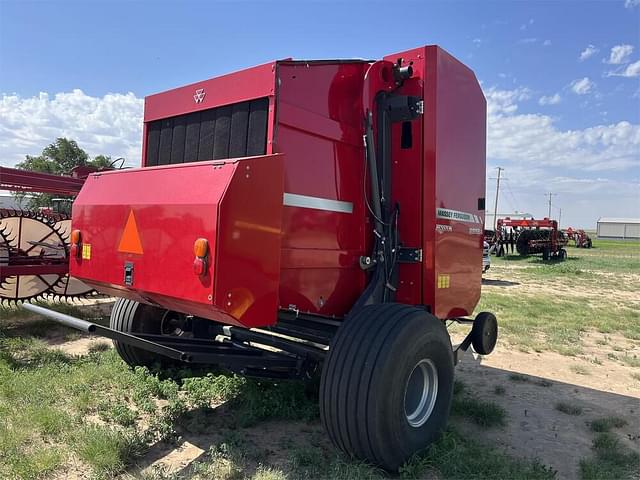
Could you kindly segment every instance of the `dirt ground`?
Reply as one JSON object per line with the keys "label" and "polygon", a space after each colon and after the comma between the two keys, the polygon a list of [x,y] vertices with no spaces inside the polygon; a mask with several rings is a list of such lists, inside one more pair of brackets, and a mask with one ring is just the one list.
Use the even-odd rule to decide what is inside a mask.
{"label": "dirt ground", "polygon": [[[593,436],[589,428],[589,422],[602,417],[619,416],[629,422],[622,430],[624,442],[633,449],[640,452],[640,382],[630,376],[631,368],[610,362],[597,366],[580,359],[569,358],[553,352],[527,353],[511,350],[498,346],[492,354],[486,357],[467,354],[457,368],[457,377],[481,398],[496,402],[508,412],[508,423],[500,430],[483,430],[470,424],[466,426],[466,431],[471,435],[493,441],[515,455],[528,458],[535,457],[558,472],[558,478],[579,479],[579,460],[590,456]],[[565,402],[580,407],[583,413],[578,416],[568,415],[557,410],[555,404]],[[577,365],[589,369],[589,375],[575,373],[571,367]],[[506,392],[501,396],[496,396],[495,386],[503,386]]]}

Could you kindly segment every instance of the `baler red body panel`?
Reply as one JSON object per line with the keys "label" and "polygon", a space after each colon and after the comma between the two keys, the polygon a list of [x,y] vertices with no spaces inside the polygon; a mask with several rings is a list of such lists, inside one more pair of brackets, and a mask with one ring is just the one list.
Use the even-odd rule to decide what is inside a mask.
{"label": "baler red body panel", "polygon": [[[282,60],[151,96],[146,98],[142,170],[90,176],[74,207],[73,223],[92,245],[92,259],[72,262],[71,273],[107,292],[158,304],[163,307],[228,323],[252,327],[274,324],[278,307],[343,318],[367,286],[368,274],[359,267],[359,257],[371,254],[373,224],[365,202],[369,181],[365,168],[363,138],[364,104],[375,95],[376,79],[364,79],[372,62],[359,60],[307,61]],[[485,166],[485,100],[473,72],[438,47],[430,46],[384,57],[390,62],[412,63],[414,73],[397,92],[424,98],[424,114],[405,125],[398,123],[392,126],[392,202],[400,205],[399,232],[403,246],[422,250],[422,263],[400,263],[396,302],[428,306],[440,319],[471,314],[480,296]],[[177,129],[182,115],[203,114],[219,107],[232,109],[225,128],[234,128],[235,114],[255,107],[238,104],[267,101],[264,158],[225,162],[217,171],[210,161],[153,167],[174,158],[176,141],[182,161],[209,160],[200,147],[198,159],[187,157],[188,142]],[[123,284],[123,265],[130,257],[117,251],[117,237],[124,227],[130,207],[136,211],[141,237],[153,239],[139,260],[133,287]],[[192,274],[193,240],[205,235],[216,248],[216,260],[210,264],[210,285],[206,286]],[[236,193],[229,187],[240,181],[246,162],[255,162],[261,169]],[[233,237],[237,221],[244,225],[240,238]],[[400,137],[410,133],[410,146],[401,144]],[[162,147],[172,148],[170,154],[155,156]],[[113,185],[108,188],[95,186],[106,179]],[[230,306],[223,300],[231,292]]]}
{"label": "baler red body panel", "polygon": [[[394,62],[400,57],[405,62],[413,62],[414,76],[423,87],[424,111],[422,126],[422,160],[413,158],[421,164],[422,187],[410,176],[420,169],[398,168],[393,174],[399,192],[414,182],[408,192],[422,192],[422,219],[415,224],[422,226],[423,259],[422,268],[422,304],[430,305],[437,318],[449,318],[471,314],[479,300],[481,291],[486,159],[486,101],[474,74],[470,69],[439,47],[427,46],[388,56],[384,59]],[[402,204],[410,208],[419,202],[411,202],[409,197]],[[417,282],[419,275],[413,271],[410,281]],[[412,226],[405,229],[412,232]]]}
{"label": "baler red body panel", "polygon": [[[73,205],[73,228],[81,230],[84,253],[71,261],[72,275],[85,280],[99,290],[117,296],[154,304],[231,324],[254,326],[275,322],[277,307],[277,290],[279,281],[282,204],[282,155],[270,155],[231,161],[213,161],[92,174],[87,180],[89,186],[81,191]],[[194,243],[199,238],[205,238],[209,245],[207,269],[203,275],[194,274]],[[127,248],[123,235],[138,236],[140,250]],[[125,282],[124,274],[127,263],[133,266],[130,285]],[[128,225],[131,214],[135,219],[135,226]]]}

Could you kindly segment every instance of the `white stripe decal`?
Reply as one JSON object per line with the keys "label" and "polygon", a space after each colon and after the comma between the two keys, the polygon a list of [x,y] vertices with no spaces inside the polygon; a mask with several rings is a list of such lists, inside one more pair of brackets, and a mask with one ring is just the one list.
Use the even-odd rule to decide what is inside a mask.
{"label": "white stripe decal", "polygon": [[288,206],[306,208],[350,214],[353,212],[353,203],[342,201],[296,194],[288,193],[285,192],[283,196],[283,205]]}

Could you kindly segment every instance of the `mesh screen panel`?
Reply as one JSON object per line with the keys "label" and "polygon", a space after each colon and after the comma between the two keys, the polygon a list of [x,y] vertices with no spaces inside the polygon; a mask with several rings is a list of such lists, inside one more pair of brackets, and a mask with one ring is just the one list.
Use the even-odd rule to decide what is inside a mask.
{"label": "mesh screen panel", "polygon": [[234,158],[266,154],[266,145],[268,110],[268,98],[263,98],[155,121],[147,123],[147,141],[146,166],[152,166],[218,159]]}

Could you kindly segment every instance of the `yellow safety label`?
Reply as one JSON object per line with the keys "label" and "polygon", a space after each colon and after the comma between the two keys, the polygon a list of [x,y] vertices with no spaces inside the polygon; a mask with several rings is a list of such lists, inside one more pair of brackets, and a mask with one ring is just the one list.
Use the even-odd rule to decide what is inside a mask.
{"label": "yellow safety label", "polygon": [[82,249],[82,258],[86,260],[90,260],[91,258],[91,244],[83,244]]}
{"label": "yellow safety label", "polygon": [[449,288],[450,286],[450,275],[446,274],[439,274],[437,280],[437,288]]}

